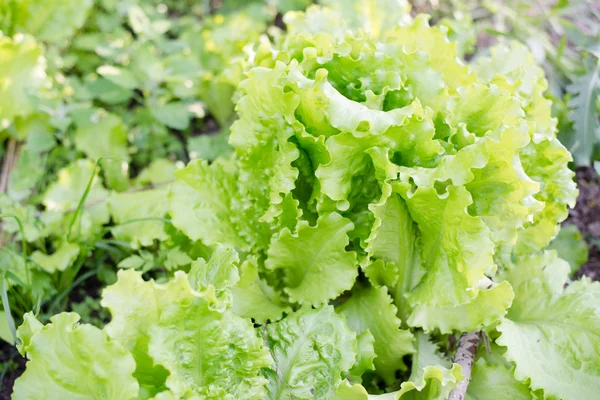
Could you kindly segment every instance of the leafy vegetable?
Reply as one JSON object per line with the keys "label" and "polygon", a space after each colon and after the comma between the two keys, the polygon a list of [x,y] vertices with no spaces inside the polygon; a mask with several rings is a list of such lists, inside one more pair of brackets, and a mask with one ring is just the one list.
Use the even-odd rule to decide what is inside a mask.
{"label": "leafy vegetable", "polygon": [[25,315],[25,323],[18,329],[18,336],[21,341],[21,352],[29,358],[26,372],[15,384],[14,395],[15,399],[38,398],[58,399],[69,398],[91,399],[95,398],[118,399],[136,399],[139,385],[132,375],[135,368],[133,357],[118,343],[109,339],[105,332],[93,326],[77,324],[79,316],[73,313],[62,313],[51,318],[51,323],[44,326],[30,314]]}
{"label": "leafy vegetable", "polygon": [[[595,88],[581,86],[596,49],[570,34],[561,50],[521,20],[526,18],[499,3],[497,10],[514,29],[507,36],[528,41],[500,40],[487,50],[477,39],[490,15],[463,13],[471,4],[431,5],[434,16],[412,15],[405,0],[354,1],[324,0],[315,6],[304,0],[239,2],[72,0],[44,2],[0,0],[0,139],[7,141],[0,210],[19,219],[3,223],[0,272],[7,323],[0,325],[0,335],[9,339],[13,319],[21,323],[16,346],[29,361],[25,374],[16,381],[14,398],[223,399],[445,399],[468,382],[469,369],[451,361],[458,335],[476,331],[487,343],[471,349],[475,363],[466,397],[588,399],[599,391],[599,286],[585,278],[571,283],[567,278],[585,261],[585,247],[572,229],[558,230],[577,197],[568,145],[582,165],[594,155]],[[564,134],[586,131],[583,151],[556,139],[557,125]],[[551,65],[562,78],[579,84],[563,102]],[[569,16],[561,3],[551,10],[548,19],[568,27]],[[575,41],[586,50],[581,69],[570,47]]]}
{"label": "leafy vegetable", "polygon": [[531,389],[543,389],[545,394],[561,398],[587,398],[599,390],[597,375],[599,365],[597,358],[593,356],[600,343],[597,333],[599,321],[597,316],[600,285],[587,279],[571,283],[568,288],[562,289],[569,270],[568,264],[551,252],[525,258],[511,268],[507,273],[507,278],[515,289],[515,301],[506,317],[497,328],[501,334],[497,343],[507,347],[506,358],[516,364],[515,376],[519,381],[531,380]]}
{"label": "leafy vegetable", "polygon": [[[211,399],[230,398],[258,399],[264,391],[265,379],[260,376],[260,369],[270,366],[270,356],[255,333],[249,321],[236,316],[228,309],[224,311],[215,310],[209,299],[192,289],[184,272],[178,272],[173,280],[163,285],[143,281],[140,274],[132,270],[120,271],[117,283],[104,291],[102,305],[110,309],[113,319],[105,328],[109,335],[131,351],[136,359],[137,366],[134,376],[142,383],[158,393],[164,385],[176,396],[182,397],[201,394]],[[224,364],[234,369],[223,369]]]}

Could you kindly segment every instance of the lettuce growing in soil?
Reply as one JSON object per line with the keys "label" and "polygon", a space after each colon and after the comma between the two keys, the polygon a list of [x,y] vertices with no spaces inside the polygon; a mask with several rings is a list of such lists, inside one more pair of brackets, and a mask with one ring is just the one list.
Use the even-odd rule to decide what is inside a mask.
{"label": "lettuce growing in soil", "polygon": [[286,14],[287,32],[272,43],[262,42],[253,55],[253,66],[240,86],[236,108],[239,118],[230,129],[234,155],[214,161],[196,160],[178,172],[169,193],[169,211],[174,227],[212,249],[212,256],[195,260],[189,271],[178,271],[170,282],[145,281],[137,271],[120,271],[117,283],[104,290],[102,304],[110,310],[113,320],[102,330],[77,323],[74,314],[60,314],[44,327],[31,316],[19,330],[22,351],[30,360],[25,375],[17,381],[14,398],[52,398],[60,387],[62,398],[86,398],[87,393],[105,399],[445,399],[464,377],[460,365],[451,363],[451,335],[482,329],[490,342],[490,353],[480,348],[467,398],[538,398],[591,399],[600,392],[600,284],[585,279],[568,284],[569,265],[547,248],[578,194],[568,167],[571,156],[556,138],[544,74],[523,44],[502,43],[468,66],[460,61],[444,27],[430,27],[426,15],[400,24],[383,23],[384,15],[349,20],[339,10],[312,6],[304,13]]}

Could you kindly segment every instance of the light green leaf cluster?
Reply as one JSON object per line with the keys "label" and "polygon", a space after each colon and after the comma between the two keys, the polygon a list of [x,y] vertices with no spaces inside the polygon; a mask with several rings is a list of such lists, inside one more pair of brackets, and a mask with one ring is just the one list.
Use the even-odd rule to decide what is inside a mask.
{"label": "light green leaf cluster", "polygon": [[[270,367],[272,360],[249,320],[236,316],[230,308],[219,307],[211,298],[210,293],[196,291],[191,286],[187,275],[179,271],[172,280],[164,284],[144,281],[139,272],[130,269],[119,272],[118,282],[103,292],[102,305],[110,310],[113,320],[104,328],[109,336],[131,352],[136,361],[135,376],[144,390],[153,395],[168,389],[175,398],[187,398],[194,395],[200,395],[207,399],[259,399],[264,397],[266,380],[260,373],[261,369]],[[224,263],[223,250],[219,250],[219,260],[211,259],[207,265],[213,266],[204,277],[211,281],[218,273],[219,262]],[[199,281],[196,272],[193,281]],[[222,282],[216,279],[215,284]]]}
{"label": "light green leaf cluster", "polygon": [[[430,27],[426,16],[419,16],[412,22],[398,14],[370,13],[370,2],[356,3],[347,9],[332,1],[329,8],[313,6],[302,12],[290,12],[284,18],[289,32],[257,47],[253,67],[239,86],[238,119],[231,127],[230,143],[235,155],[211,164],[197,159],[179,172],[170,195],[170,213],[176,226],[192,239],[236,249],[265,296],[279,306],[304,309],[332,303],[360,339],[352,381],[341,384],[327,377],[327,392],[336,386],[340,398],[364,398],[370,393],[399,384],[397,376],[404,368],[403,358],[412,354],[412,373],[391,398],[445,398],[462,377],[458,369],[427,357],[425,332],[452,333],[482,329],[493,336],[502,331],[500,342],[509,348],[505,357],[516,364],[516,383],[531,378],[531,388],[555,394],[550,386],[535,382],[532,371],[523,372],[510,348],[506,332],[519,308],[519,289],[506,272],[515,261],[540,254],[558,232],[558,227],[578,195],[568,165],[571,156],[555,137],[556,120],[551,117],[549,101],[543,96],[548,84],[527,48],[517,43],[501,43],[470,66],[458,60],[457,44],[448,39],[448,26]],[[232,286],[234,309],[258,321],[281,318],[281,307],[268,312],[236,301],[237,286]],[[276,392],[297,389],[280,373],[268,377]],[[307,382],[294,396],[303,399],[312,384]],[[571,310],[583,300],[575,297],[564,308]],[[299,314],[292,313],[276,324],[282,326]],[[576,362],[588,362],[584,355],[574,354]],[[363,14],[348,10],[363,7]],[[587,285],[581,292],[591,296]]]}

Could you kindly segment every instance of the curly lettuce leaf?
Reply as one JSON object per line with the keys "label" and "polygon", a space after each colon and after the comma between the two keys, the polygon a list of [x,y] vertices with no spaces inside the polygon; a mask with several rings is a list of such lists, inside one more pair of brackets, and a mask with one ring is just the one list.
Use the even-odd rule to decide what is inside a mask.
{"label": "curly lettuce leaf", "polygon": [[400,329],[401,323],[400,319],[396,317],[397,308],[391,303],[391,299],[385,288],[365,287],[358,286],[352,289],[350,298],[336,309],[337,312],[343,314],[348,322],[348,326],[358,334],[370,332],[374,339],[373,346],[376,356],[374,363],[376,373],[383,377],[388,385],[395,381],[396,371],[406,369],[403,361],[403,357],[414,352],[413,342],[414,338],[409,330]]}
{"label": "curly lettuce leaf", "polygon": [[80,317],[74,313],[62,313],[52,317],[50,323],[43,326],[30,314],[26,314],[25,321],[17,332],[22,343],[21,351],[29,358],[26,371],[15,383],[13,399],[97,399],[132,400],[138,398],[139,384],[132,375],[135,369],[135,362],[131,354],[116,341],[110,339],[105,332],[91,325],[78,324]]}
{"label": "curly lettuce leaf", "polygon": [[342,378],[342,372],[350,370],[355,360],[357,347],[356,334],[348,328],[344,317],[335,313],[332,306],[324,306],[318,309],[303,308],[289,315],[278,323],[267,325],[265,335],[275,363],[266,374],[269,380],[266,399],[270,400],[291,398],[302,399],[330,399]]}
{"label": "curly lettuce leaf", "polygon": [[417,348],[411,369],[411,374],[408,381],[402,383],[400,389],[396,394],[395,400],[413,399],[442,400],[447,399],[450,393],[460,381],[464,379],[460,365],[452,363],[444,359],[438,354],[436,345],[430,342],[429,338],[423,333],[416,334]]}
{"label": "curly lettuce leaf", "polygon": [[238,315],[245,318],[251,318],[257,323],[263,323],[269,320],[276,321],[282,318],[282,314],[291,312],[291,307],[282,301],[280,294],[264,280],[259,277],[257,262],[255,258],[248,258],[239,266],[239,273],[240,279],[238,284],[230,288],[233,298],[232,310]]}
{"label": "curly lettuce leaf", "polygon": [[269,248],[265,265],[268,270],[282,270],[284,276],[285,290],[289,296],[291,302],[314,305],[324,304],[340,295],[344,291],[351,288],[358,273],[358,267],[355,253],[345,250],[350,241],[347,234],[353,227],[351,222],[336,213],[332,213],[318,219],[316,226],[312,227],[305,221],[298,222],[297,233],[292,233],[286,228],[281,231],[280,235],[274,237]]}
{"label": "curly lettuce leaf", "polygon": [[171,215],[173,224],[193,240],[201,240],[208,245],[219,243],[228,244],[241,249],[247,249],[249,245],[240,234],[236,215],[234,202],[236,196],[231,194],[237,193],[235,166],[231,161],[218,160],[209,165],[206,161],[196,160],[189,163],[186,168],[176,171],[176,183],[172,185],[169,197],[169,211]]}
{"label": "curly lettuce leaf", "polygon": [[399,391],[377,395],[371,395],[359,384],[352,385],[346,381],[341,383],[336,390],[335,400],[398,400],[403,399],[424,400],[446,400],[459,381],[464,379],[461,367],[442,358],[437,353],[437,348],[424,333],[420,332],[416,335],[417,350],[414,356],[409,379],[401,384]]}
{"label": "curly lettuce leaf", "polygon": [[191,287],[200,292],[212,285],[217,291],[221,291],[234,285],[240,280],[238,271],[239,257],[238,253],[232,248],[220,244],[217,245],[208,261],[202,258],[193,262],[190,269],[189,276]]}
{"label": "curly lettuce leaf", "polygon": [[490,393],[494,393],[495,398],[499,400],[532,400],[532,396],[531,389],[525,384],[517,380],[514,375],[514,369],[502,364],[490,364],[484,358],[480,358],[474,364],[466,396],[466,400],[482,400],[488,398]]}
{"label": "curly lettuce leaf", "polygon": [[505,277],[513,286],[515,293],[515,299],[505,319],[496,328],[501,334],[496,343],[507,348],[504,356],[516,365],[515,376],[519,381],[529,380],[532,390],[544,389],[545,395],[565,399],[593,398],[600,390],[600,360],[595,356],[600,350],[600,308],[600,283],[585,280],[572,282],[568,287],[564,288],[569,271],[568,263],[556,257],[556,252],[549,251],[521,258],[507,270]]}
{"label": "curly lettuce leaf", "polygon": [[[269,367],[272,362],[268,352],[255,332],[251,322],[237,316],[229,309],[217,310],[209,299],[192,289],[187,274],[177,270],[174,278],[165,284],[144,281],[140,273],[133,270],[119,271],[117,283],[109,287],[103,292],[102,305],[109,308],[113,319],[105,328],[108,334],[133,352],[138,367],[134,375],[140,382],[157,390],[166,386],[177,398],[197,394],[209,399],[258,399],[264,395],[266,381],[260,374],[261,368]],[[230,369],[222,366],[235,366]]]}

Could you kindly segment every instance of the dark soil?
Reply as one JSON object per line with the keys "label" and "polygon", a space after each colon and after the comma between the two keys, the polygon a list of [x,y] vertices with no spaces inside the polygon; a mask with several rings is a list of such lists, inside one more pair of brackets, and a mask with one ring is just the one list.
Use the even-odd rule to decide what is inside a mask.
{"label": "dark soil", "polygon": [[576,173],[579,189],[579,195],[575,209],[571,210],[569,217],[565,224],[576,224],[589,246],[589,255],[588,262],[576,273],[575,279],[585,275],[594,280],[600,280],[600,178],[593,168],[579,168]]}
{"label": "dark soil", "polygon": [[23,372],[25,368],[25,364],[26,360],[17,352],[16,348],[1,340],[0,341],[0,374],[5,371],[0,388],[0,400],[10,400],[11,395],[14,382]]}

